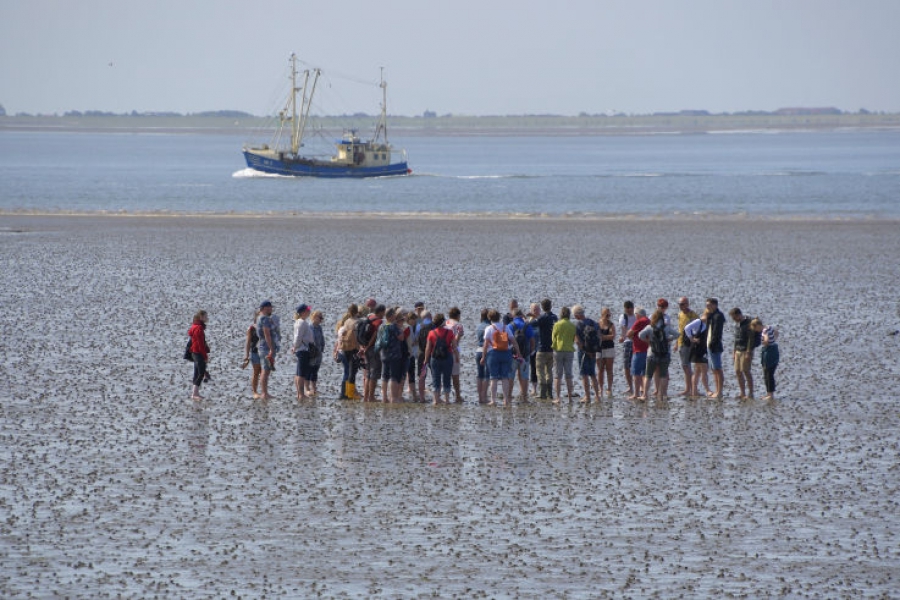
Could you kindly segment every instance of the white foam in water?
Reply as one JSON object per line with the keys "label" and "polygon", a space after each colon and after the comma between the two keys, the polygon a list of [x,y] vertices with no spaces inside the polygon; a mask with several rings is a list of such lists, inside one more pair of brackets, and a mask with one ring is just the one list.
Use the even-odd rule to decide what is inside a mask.
{"label": "white foam in water", "polygon": [[232,178],[273,178],[288,177],[290,176],[263,172],[248,167],[237,171],[232,174]]}

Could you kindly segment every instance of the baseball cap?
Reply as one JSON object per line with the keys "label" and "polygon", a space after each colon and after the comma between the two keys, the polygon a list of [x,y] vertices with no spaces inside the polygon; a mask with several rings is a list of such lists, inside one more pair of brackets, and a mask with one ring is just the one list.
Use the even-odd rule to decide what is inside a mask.
{"label": "baseball cap", "polygon": [[260,310],[261,309],[274,306],[270,300],[264,300],[259,306]]}
{"label": "baseball cap", "polygon": [[311,310],[312,307],[304,303],[299,305],[296,309],[296,313],[301,314],[306,311]]}

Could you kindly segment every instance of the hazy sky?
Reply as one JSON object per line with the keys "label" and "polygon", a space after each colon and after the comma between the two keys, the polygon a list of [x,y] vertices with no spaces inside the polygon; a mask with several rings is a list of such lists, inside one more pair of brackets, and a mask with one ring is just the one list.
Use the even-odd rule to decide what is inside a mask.
{"label": "hazy sky", "polygon": [[378,88],[350,83],[344,77],[375,82],[383,65],[389,82],[389,113],[411,115],[426,111],[477,115],[547,113],[571,115],[615,110],[630,113],[700,109],[713,111],[768,110],[791,106],[835,106],[844,110],[900,111],[900,0],[526,0],[433,2],[428,0],[258,1],[0,0],[0,103],[10,112],[50,113],[77,110],[198,112],[203,110],[236,109],[258,114],[272,113],[285,80],[290,52],[332,75],[323,85],[323,96],[337,105],[318,104],[317,113],[378,112]]}

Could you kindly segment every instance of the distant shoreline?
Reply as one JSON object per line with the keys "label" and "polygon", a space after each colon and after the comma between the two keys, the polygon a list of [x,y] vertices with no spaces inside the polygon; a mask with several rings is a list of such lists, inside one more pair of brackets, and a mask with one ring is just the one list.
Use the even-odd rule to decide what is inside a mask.
{"label": "distant shoreline", "polygon": [[564,214],[534,213],[452,213],[424,212],[339,212],[191,213],[143,211],[72,211],[0,210],[0,233],[8,232],[8,222],[49,221],[62,222],[68,220],[88,221],[92,220],[214,222],[240,222],[251,223],[263,221],[344,222],[362,219],[375,222],[469,222],[572,223],[603,223],[636,224],[669,223],[743,224],[766,223],[817,224],[896,225],[900,219],[890,217],[870,216],[761,215],[708,213],[702,214],[687,213],[666,215],[579,213]]}
{"label": "distant shoreline", "polygon": [[[520,136],[622,136],[735,133],[813,132],[857,130],[878,131],[900,131],[900,114],[867,114],[785,115],[766,113],[742,115],[699,115],[597,116],[497,116],[389,117],[388,128],[393,137]],[[138,115],[134,116],[0,116],[0,133],[17,131],[42,132],[127,133],[261,135],[272,129],[271,119],[261,117],[157,116]],[[353,117],[317,117],[311,120],[312,126],[331,131],[353,128],[365,133],[374,126],[374,117],[357,116]]]}

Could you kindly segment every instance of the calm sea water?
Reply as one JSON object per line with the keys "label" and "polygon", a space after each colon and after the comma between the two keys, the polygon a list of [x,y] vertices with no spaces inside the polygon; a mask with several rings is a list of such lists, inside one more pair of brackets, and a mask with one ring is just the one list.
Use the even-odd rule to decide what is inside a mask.
{"label": "calm sea water", "polygon": [[0,132],[0,210],[215,213],[370,212],[580,214],[664,216],[701,214],[859,218],[900,218],[900,132],[851,132],[751,133],[594,137],[414,137],[392,139],[395,145],[407,148],[414,176],[375,180],[321,180],[258,176],[246,169],[239,149],[246,140],[234,135],[194,134]]}

